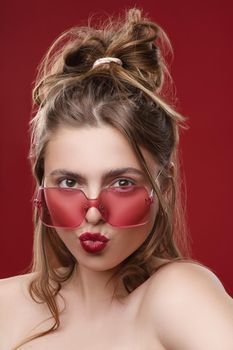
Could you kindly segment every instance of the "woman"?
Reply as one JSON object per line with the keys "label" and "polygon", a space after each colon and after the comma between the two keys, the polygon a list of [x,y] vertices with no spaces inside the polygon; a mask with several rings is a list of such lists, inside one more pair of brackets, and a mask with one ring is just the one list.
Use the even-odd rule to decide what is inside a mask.
{"label": "woman", "polygon": [[233,302],[216,276],[209,269],[190,259],[186,250],[183,215],[179,192],[178,137],[179,127],[184,127],[184,118],[162,99],[166,66],[158,44],[169,43],[167,36],[159,26],[143,17],[139,9],[131,9],[126,14],[126,19],[101,28],[87,27],[73,28],[61,35],[52,46],[43,60],[33,95],[38,108],[31,122],[31,141],[30,158],[37,185],[33,202],[35,210],[35,227],[33,264],[30,273],[2,280],[0,291],[0,348],[5,350],[12,349],[74,349],[91,350],[104,349],[207,350],[233,350]]}

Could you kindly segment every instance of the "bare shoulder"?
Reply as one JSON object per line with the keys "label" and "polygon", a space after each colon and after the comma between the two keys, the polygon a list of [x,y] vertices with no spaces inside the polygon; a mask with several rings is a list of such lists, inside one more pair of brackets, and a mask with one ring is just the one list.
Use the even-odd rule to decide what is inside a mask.
{"label": "bare shoulder", "polygon": [[217,276],[208,268],[195,262],[175,261],[162,267],[151,277],[146,290],[144,298],[144,307],[150,318],[152,323],[157,331],[159,330],[159,337],[165,348],[172,350],[180,349],[191,350],[197,350],[216,349],[229,350],[233,349],[233,299],[226,292],[223,285]]}
{"label": "bare shoulder", "polygon": [[35,275],[35,273],[29,273],[27,274],[19,275],[6,278],[2,279],[0,279],[0,306],[3,302],[4,305],[7,300],[9,300],[10,295],[12,298],[12,296],[16,297],[22,295],[20,294],[24,294],[27,289],[31,281]]}
{"label": "bare shoulder", "polygon": [[40,303],[35,302],[35,300],[31,297],[30,292],[30,285],[33,280],[37,277],[37,272],[33,272],[25,274],[9,277],[4,279],[0,279],[0,319],[3,314],[5,309],[7,314],[9,314],[12,312],[26,310],[24,309],[28,308],[33,311],[37,312],[42,309],[44,309]]}
{"label": "bare shoulder", "polygon": [[9,349],[15,343],[25,334],[26,334],[33,324],[36,324],[38,317],[41,313],[41,306],[33,301],[29,293],[29,287],[30,283],[34,277],[36,273],[27,273],[29,274],[20,275],[7,278],[0,280],[0,349]]}
{"label": "bare shoulder", "polygon": [[21,275],[5,278],[0,280],[0,328],[6,325],[6,320],[10,319],[12,315],[16,314],[19,309],[25,307],[29,302],[30,304],[30,299],[28,289],[29,284],[32,279],[34,275],[33,273],[28,273],[30,274]]}
{"label": "bare shoulder", "polygon": [[197,290],[198,286],[204,287],[205,285],[206,287],[210,286],[221,293],[226,293],[223,285],[220,280],[214,272],[209,268],[205,266],[200,263],[193,261],[171,261],[163,266],[150,278],[150,282],[147,287],[152,288],[160,286],[162,288],[163,286],[167,288],[169,285],[176,288],[173,294],[179,291],[178,289],[184,288],[184,284],[188,284],[191,288],[194,287],[194,290]]}
{"label": "bare shoulder", "polygon": [[25,274],[17,275],[1,279],[0,280],[0,286],[9,285],[14,283],[18,283],[22,282],[22,281],[27,279],[28,280],[32,278],[36,274],[34,273],[29,273]]}

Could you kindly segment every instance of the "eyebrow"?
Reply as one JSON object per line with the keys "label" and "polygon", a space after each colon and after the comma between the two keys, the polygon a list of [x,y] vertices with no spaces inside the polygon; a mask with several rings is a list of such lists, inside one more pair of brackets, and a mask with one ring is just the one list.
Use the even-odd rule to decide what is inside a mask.
{"label": "eyebrow", "polygon": [[[144,172],[136,168],[130,167],[126,167],[124,168],[118,168],[109,170],[104,173],[103,172],[102,179],[106,179],[110,178],[124,174],[134,174],[144,176]],[[62,175],[68,176],[82,180],[85,180],[85,176],[83,174],[76,172],[71,171],[64,169],[55,169],[57,170],[53,170],[49,175],[49,176]]]}

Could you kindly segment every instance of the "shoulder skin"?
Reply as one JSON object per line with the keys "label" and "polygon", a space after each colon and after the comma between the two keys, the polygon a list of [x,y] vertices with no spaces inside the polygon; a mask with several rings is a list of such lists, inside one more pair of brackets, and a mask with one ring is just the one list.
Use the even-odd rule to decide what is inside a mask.
{"label": "shoulder skin", "polygon": [[147,288],[144,299],[144,306],[152,324],[164,347],[169,350],[229,350],[233,350],[233,299],[228,295],[218,277],[211,271],[207,268],[194,263],[186,262],[174,262],[163,267],[156,273],[152,276]]}

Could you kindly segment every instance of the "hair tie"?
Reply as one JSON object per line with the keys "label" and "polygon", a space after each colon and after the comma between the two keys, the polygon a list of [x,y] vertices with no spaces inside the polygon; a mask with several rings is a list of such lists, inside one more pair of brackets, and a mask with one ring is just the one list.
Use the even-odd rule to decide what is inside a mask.
{"label": "hair tie", "polygon": [[94,63],[92,69],[93,69],[97,66],[103,64],[112,62],[117,63],[117,64],[122,66],[122,62],[119,58],[109,57],[102,57],[104,58],[97,59]]}

